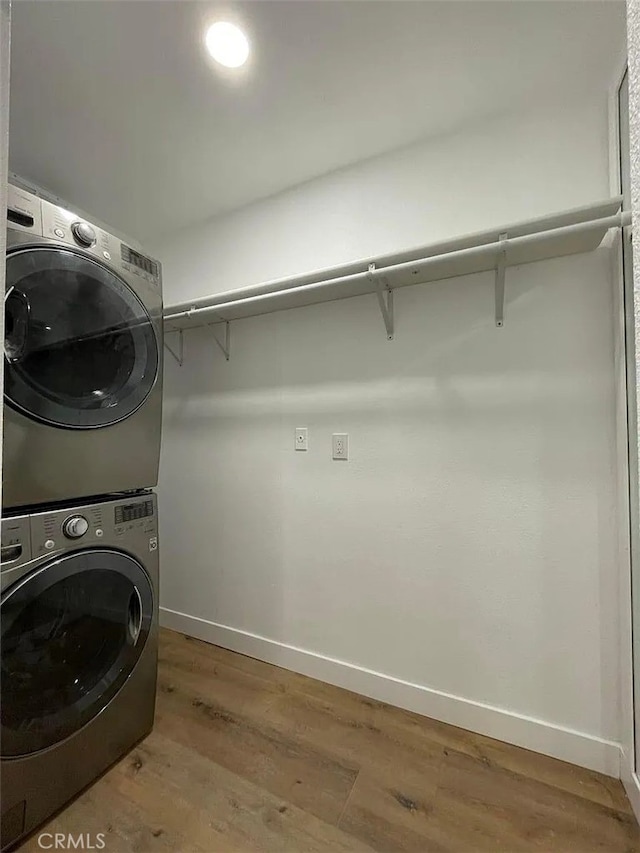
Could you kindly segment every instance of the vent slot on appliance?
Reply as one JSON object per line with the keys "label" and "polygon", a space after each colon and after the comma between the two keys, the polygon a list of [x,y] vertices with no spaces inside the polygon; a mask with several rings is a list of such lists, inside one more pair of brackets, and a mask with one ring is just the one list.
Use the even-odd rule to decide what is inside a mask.
{"label": "vent slot on appliance", "polygon": [[7,210],[7,219],[11,222],[27,227],[33,227],[34,223],[34,217],[28,214],[9,208]]}

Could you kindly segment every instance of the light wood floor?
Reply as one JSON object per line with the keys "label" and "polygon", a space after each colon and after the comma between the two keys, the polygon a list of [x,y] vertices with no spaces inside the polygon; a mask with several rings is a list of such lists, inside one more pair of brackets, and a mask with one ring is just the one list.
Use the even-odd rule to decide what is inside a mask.
{"label": "light wood floor", "polygon": [[[412,714],[172,632],[161,632],[157,719],[153,733],[48,825],[48,832],[106,833],[106,853],[174,853],[244,851],[415,851],[456,853],[536,851],[540,853],[629,853],[640,850],[640,832],[619,781]],[[40,853],[36,834],[18,849]]]}

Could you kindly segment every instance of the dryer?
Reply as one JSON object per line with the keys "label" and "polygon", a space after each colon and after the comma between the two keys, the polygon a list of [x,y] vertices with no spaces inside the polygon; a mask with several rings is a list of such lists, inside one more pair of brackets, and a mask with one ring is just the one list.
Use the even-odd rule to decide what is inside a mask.
{"label": "dryer", "polygon": [[5,391],[3,467],[3,506],[10,508],[153,487],[157,482],[160,446],[162,394],[162,301],[160,264],[124,241],[74,213],[15,186],[9,186],[5,311]]}
{"label": "dryer", "polygon": [[41,824],[148,733],[153,725],[156,686],[158,611],[158,541],[156,497],[149,492],[132,498],[57,507],[33,514],[14,514],[2,519],[2,558],[0,612],[0,723],[0,782],[2,786],[1,847],[11,845]]}

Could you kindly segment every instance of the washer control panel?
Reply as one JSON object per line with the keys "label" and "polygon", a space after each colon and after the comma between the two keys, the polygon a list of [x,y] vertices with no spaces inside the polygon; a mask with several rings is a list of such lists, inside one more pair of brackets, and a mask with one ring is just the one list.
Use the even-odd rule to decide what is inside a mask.
{"label": "washer control panel", "polygon": [[78,505],[59,505],[55,508],[30,514],[6,515],[1,520],[1,560],[0,591],[4,592],[28,573],[64,555],[77,551],[103,549],[117,549],[133,555],[144,565],[147,559],[157,559],[158,539],[156,497],[151,492],[107,501]]}
{"label": "washer control panel", "polygon": [[[106,547],[115,545],[127,549],[139,541],[141,546],[153,539],[157,540],[157,522],[155,496],[146,494],[140,496],[76,507],[64,508],[33,514],[25,519],[30,526],[31,552],[33,558],[51,555],[74,548]],[[156,549],[145,546],[145,551]]]}

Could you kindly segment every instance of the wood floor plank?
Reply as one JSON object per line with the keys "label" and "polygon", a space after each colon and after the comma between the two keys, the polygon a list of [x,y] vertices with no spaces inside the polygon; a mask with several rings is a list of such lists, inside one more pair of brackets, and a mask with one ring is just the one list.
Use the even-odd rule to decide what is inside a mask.
{"label": "wood floor plank", "polygon": [[138,805],[142,815],[153,815],[162,831],[183,827],[186,834],[183,844],[205,850],[310,850],[362,851],[368,849],[356,839],[285,800],[275,796],[197,753],[158,733],[153,733],[119,768],[119,790]]}
{"label": "wood floor plank", "polygon": [[[329,755],[339,764],[358,769],[365,766],[375,770],[378,776],[396,778],[399,768],[407,786],[418,780],[422,786],[428,785],[431,794],[435,793],[438,769],[443,755],[442,745],[428,741],[407,743],[381,718],[378,726],[372,722],[376,709],[363,704],[328,702],[323,699],[316,699],[310,694],[288,689],[279,675],[283,670],[263,664],[257,669],[254,661],[249,675],[234,668],[242,656],[235,655],[228,666],[216,654],[215,667],[211,667],[212,657],[205,663],[184,656],[184,644],[179,651],[174,647],[172,656],[163,658],[164,671],[183,686],[195,690],[202,687],[201,678],[204,674],[210,681],[208,695],[217,699],[229,714],[232,709],[243,708],[243,713],[266,724],[284,740],[292,740],[313,750]],[[351,697],[346,691],[338,691],[338,698]],[[265,671],[274,670],[274,678],[265,678]],[[266,680],[269,687],[260,686]]]}
{"label": "wood floor plank", "polygon": [[548,784],[560,790],[575,794],[596,803],[632,814],[632,810],[620,780],[546,756],[459,728],[394,708],[392,714],[408,742],[417,735],[418,739],[425,737],[440,744],[447,750],[451,749],[477,759],[487,766],[496,766]]}
{"label": "wood floor plank", "polygon": [[[429,799],[435,795],[438,770],[443,754],[442,745],[428,742],[407,744],[380,721],[381,727],[372,722],[377,710],[363,703],[342,705],[315,698],[311,695],[283,687],[282,671],[264,664],[257,668],[253,661],[247,674],[244,661],[236,655],[229,661],[224,655],[207,656],[206,663],[184,654],[191,650],[183,644],[174,644],[171,655],[163,655],[164,670],[183,686],[195,687],[200,684],[197,677],[204,675],[212,681],[210,695],[219,697],[228,711],[228,697],[233,696],[234,705],[263,720],[285,740],[291,740],[330,755],[339,763],[358,768],[365,766],[374,771],[370,778],[382,780],[383,792],[391,785],[395,785],[399,797]],[[261,686],[266,670],[275,670],[276,678],[268,678],[268,687]],[[349,696],[345,691],[338,691],[338,697]],[[235,668],[241,660],[242,671]]]}
{"label": "wood floor plank", "polygon": [[357,715],[351,714],[343,707],[292,692],[274,699],[265,709],[265,717],[273,727],[280,731],[287,732],[298,741],[317,748],[321,746],[337,760],[351,766],[371,771],[371,775],[393,781],[399,788],[417,786],[425,793],[434,794],[445,751],[440,745],[427,741],[417,744],[404,742],[397,737],[395,731],[384,725],[384,721],[373,723],[367,709]]}
{"label": "wood floor plank", "polygon": [[183,649],[179,655],[164,652],[159,662],[159,671],[161,675],[161,688],[164,693],[171,693],[176,686],[183,690],[187,688],[196,693],[206,692],[210,696],[215,697],[218,703],[235,712],[240,712],[255,719],[261,719],[266,708],[282,691],[265,675],[258,677],[244,673],[214,659],[207,659],[201,652],[187,657]]}
{"label": "wood floor plank", "polygon": [[210,663],[214,666],[219,663],[229,667],[246,676],[252,676],[263,681],[268,681],[277,686],[290,683],[292,677],[305,678],[282,668],[229,650],[180,633],[163,628],[160,633],[162,639],[161,654],[176,659],[199,659],[199,665],[206,665]]}
{"label": "wood floor plank", "polygon": [[31,835],[29,839],[18,848],[21,853],[41,853],[50,842],[47,838],[41,846],[38,840],[41,833],[56,833],[71,834],[76,838],[80,835],[88,836],[95,847],[100,833],[104,833],[105,853],[175,853],[184,849],[182,832],[167,833],[160,825],[157,815],[143,815],[133,801],[118,790],[116,779],[117,769],[112,769],[70,804],[57,816]]}
{"label": "wood floor plank", "polygon": [[337,822],[357,775],[357,769],[335,760],[329,752],[306,745],[269,726],[223,704],[217,685],[208,681],[196,693],[189,684],[176,686],[169,692],[164,689],[166,685],[162,671],[159,677],[159,691],[156,715],[158,728],[178,743],[195,749],[220,765],[329,822]]}
{"label": "wood floor plank", "polygon": [[[309,714],[313,714],[313,707],[324,706],[337,718],[342,718],[354,731],[358,725],[370,730],[379,729],[385,738],[410,750],[432,751],[442,749],[452,749],[549,784],[606,806],[632,814],[631,806],[620,781],[602,774],[464,730],[402,709],[389,706],[363,696],[197,640],[167,630],[165,638],[172,651],[172,662],[181,666],[195,654],[197,658],[194,668],[206,665],[235,673],[236,681],[246,689],[251,680],[256,684],[254,699],[266,706],[272,698],[277,700],[280,708],[285,706],[288,697],[291,704],[289,717],[299,713],[299,702],[290,697],[306,697],[309,701]],[[302,726],[307,713],[303,707],[301,719]],[[224,690],[229,690],[229,681],[226,675]]]}
{"label": "wood floor plank", "polygon": [[640,831],[633,817],[590,801],[547,784],[452,750],[448,752],[441,773],[430,826],[430,838],[453,851],[466,848],[480,851],[501,849],[514,852],[541,849],[549,853],[563,853],[567,851],[623,853],[640,850]]}
{"label": "wood floor plank", "polygon": [[435,797],[407,796],[385,780],[375,779],[366,770],[360,774],[339,825],[343,829],[381,851],[437,851],[441,853],[491,853],[496,850],[511,853],[539,850],[549,853],[628,853],[639,850],[640,837],[637,825],[632,817],[496,766],[488,766],[480,760],[452,750],[448,753],[439,778],[440,783]]}
{"label": "wood floor plank", "polygon": [[203,679],[219,678],[223,680],[225,693],[230,696],[233,689],[250,694],[252,701],[267,699],[283,692],[288,679],[288,673],[282,669],[229,651],[173,632],[163,631],[159,655],[159,666],[167,675],[174,670],[179,674],[192,673]]}
{"label": "wood floor plank", "polygon": [[[163,629],[160,639],[159,687],[154,733],[39,831],[106,834],[106,853],[239,853],[262,850],[282,853],[377,850],[381,853],[495,853],[640,853],[640,831],[619,781],[461,730]],[[40,852],[36,833],[18,849],[23,853]]]}
{"label": "wood floor plank", "polygon": [[[368,768],[361,771],[338,824],[341,829],[382,853],[409,851],[436,853],[446,849],[439,846],[428,833],[436,795],[436,786],[428,774],[422,779],[414,776],[410,779],[398,772],[390,775],[380,774]],[[463,853],[473,853],[471,847]]]}
{"label": "wood floor plank", "polygon": [[451,749],[475,757],[488,764],[494,764],[576,794],[592,801],[632,814],[632,810],[621,782],[608,776],[456,727],[398,708],[394,707],[346,690],[292,673],[287,685],[287,690],[300,693],[316,701],[320,701],[348,719],[363,721],[364,725],[380,729],[388,739],[413,750],[428,749]]}
{"label": "wood floor plank", "polygon": [[[330,849],[345,853],[365,853],[369,848],[350,835],[252,784],[203,757],[194,750],[184,747],[154,731],[146,740],[46,827],[46,832],[88,833],[95,839],[100,831],[106,834],[106,852],[119,853],[229,853],[233,851],[323,851]],[[36,834],[21,849],[22,853],[41,851]]]}

